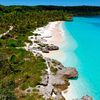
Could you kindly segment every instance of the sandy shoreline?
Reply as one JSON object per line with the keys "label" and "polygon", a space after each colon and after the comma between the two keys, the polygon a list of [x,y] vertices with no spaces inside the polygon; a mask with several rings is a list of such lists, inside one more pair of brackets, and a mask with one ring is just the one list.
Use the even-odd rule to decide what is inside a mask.
{"label": "sandy shoreline", "polygon": [[[53,44],[59,47],[60,48],[64,45],[65,40],[64,35],[63,26],[62,28],[63,21],[57,21],[53,22],[49,22],[48,25],[47,25],[43,27],[37,28],[34,32],[33,30],[33,34],[40,34],[41,35],[37,37],[37,40],[39,40],[47,44]],[[50,51],[49,53],[44,53],[40,51],[36,50],[33,50],[34,47],[37,47],[37,44],[34,43],[35,37],[34,39],[34,35],[33,36],[29,36],[28,38],[31,42],[32,40],[32,45],[31,45],[28,43],[26,43],[25,49],[30,51],[34,51],[38,53],[40,53],[45,57],[47,57],[55,59],[56,59],[56,57],[59,62],[61,58],[64,58],[64,54],[59,48],[59,50]]]}
{"label": "sandy shoreline", "polygon": [[[63,47],[64,41],[65,41],[62,27],[63,21],[55,21],[57,22],[53,22],[49,23],[47,28],[46,29],[50,32],[47,33],[49,37],[50,34],[51,37],[47,39],[47,43],[49,44],[53,44],[58,46],[60,48],[62,45]],[[43,53],[41,54],[45,57],[47,57],[55,59],[57,58],[58,61],[58,58],[60,62],[60,60],[64,55],[64,54],[60,49],[56,51],[50,51],[50,53]]]}
{"label": "sandy shoreline", "polygon": [[[43,34],[41,35],[46,36],[52,36],[49,38],[47,38],[47,42],[48,44],[52,44],[57,45],[60,49],[56,51],[51,51],[48,53],[43,53],[41,52],[44,57],[46,57],[50,58],[55,59],[61,62],[62,61],[65,59],[66,59],[65,54],[61,49],[62,47],[66,45],[66,42],[64,34],[63,25],[61,25],[65,22],[61,21],[56,21],[58,22],[50,22],[44,29],[44,30],[41,30],[44,31],[44,33],[42,32]],[[63,97],[67,100],[71,100],[71,98],[70,97],[74,94],[71,93],[73,89],[73,88],[71,85],[69,88],[64,91],[62,91],[62,93]],[[45,29],[46,31],[46,33],[45,33]],[[74,96],[75,98],[75,93]],[[39,31],[38,33],[40,33]]]}
{"label": "sandy shoreline", "polygon": [[[48,26],[48,30],[52,31],[51,32],[51,35],[52,37],[46,41],[50,44],[54,44],[59,46],[60,44],[61,46],[64,41],[63,34],[62,33],[62,29],[61,31],[63,22],[59,21],[57,22],[52,22],[51,24],[51,28],[50,26],[51,30],[50,30]],[[52,28],[52,26],[53,26],[53,27]]]}
{"label": "sandy shoreline", "polygon": [[[49,53],[43,53],[42,51],[34,50],[33,49],[34,47],[38,47],[37,46],[34,42],[35,38],[34,40],[34,35],[33,36],[29,36],[29,40],[33,41],[32,42],[32,43],[31,47],[27,42],[25,49],[33,52],[35,51],[36,53],[40,53],[44,56],[42,57],[45,57],[57,60],[61,62],[61,61],[65,59],[65,57],[66,57],[64,53],[61,49],[61,48],[67,44],[65,44],[66,42],[64,34],[63,25],[61,25],[65,22],[61,21],[56,21],[54,22],[49,22],[49,24],[43,27],[37,28],[34,32],[33,30],[33,34],[40,34],[41,35],[37,37],[37,41],[39,38],[39,40],[44,42],[48,44],[53,44],[59,47],[59,50],[50,51]],[[66,93],[67,93],[70,88],[71,90],[71,87],[69,88],[66,90],[65,89],[65,94],[63,91],[62,94],[66,100],[68,100],[66,97]],[[71,96],[71,93],[69,92],[70,95],[67,97]]]}
{"label": "sandy shoreline", "polygon": [[[61,21],[57,21],[55,22],[50,22],[46,27],[40,28],[40,29],[35,31],[34,33],[40,33],[43,37],[47,36],[45,37],[49,37],[51,38],[47,38],[47,42],[48,44],[52,44],[56,45],[60,48],[63,48],[61,47],[65,46],[65,42],[66,42],[64,35],[63,25],[61,25],[65,22]],[[50,51],[49,53],[45,53],[39,52],[42,53],[43,56],[46,57],[53,59],[55,59],[59,61],[62,61],[63,60],[65,56],[64,52],[60,49],[56,51]],[[63,91],[62,92],[63,97],[67,100],[69,100],[69,99],[72,94],[71,92],[70,94],[70,91],[72,87],[68,88],[67,90]],[[65,94],[68,93],[68,96]]]}
{"label": "sandy shoreline", "polygon": [[[78,61],[76,56],[73,51],[77,48],[77,44],[75,40],[73,38],[67,30],[65,35],[65,32],[63,28],[63,23],[65,22],[61,21],[56,21],[54,22],[49,22],[48,25],[47,25],[43,27],[38,28],[34,31],[33,32],[33,36],[29,36],[28,39],[33,43],[29,44],[31,43],[26,43],[25,49],[32,52],[35,55],[39,54],[39,56],[41,56],[45,58],[49,58],[54,59],[60,62],[66,67],[73,67],[73,66],[78,64]],[[62,91],[62,95],[65,99],[66,100],[71,100],[75,98],[77,98],[77,94],[75,89],[76,89],[72,84],[71,82],[71,84],[68,89],[67,89],[64,91]],[[42,51],[44,47],[49,46],[51,45],[52,43],[54,46],[58,46],[59,48],[55,50],[46,49],[50,51],[43,53],[45,51]],[[65,50],[62,50],[66,48],[68,48],[67,52],[63,51]],[[66,65],[65,63],[67,60],[68,64]],[[46,45],[44,46],[40,46],[39,43],[42,45]],[[38,34],[37,36],[35,35]],[[68,36],[65,36],[66,35]],[[49,71],[48,72],[49,74]]]}

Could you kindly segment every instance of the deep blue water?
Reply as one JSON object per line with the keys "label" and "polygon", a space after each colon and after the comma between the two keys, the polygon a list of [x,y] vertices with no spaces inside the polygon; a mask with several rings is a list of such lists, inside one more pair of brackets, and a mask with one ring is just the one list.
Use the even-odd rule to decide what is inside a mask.
{"label": "deep blue water", "polygon": [[71,90],[74,94],[72,95],[76,94],[76,96],[72,96],[69,100],[74,98],[84,96],[82,95],[87,95],[87,94],[93,97],[93,100],[100,100],[100,17],[75,17],[73,21],[71,22],[65,22],[63,26],[65,30],[65,36],[68,43],[65,44],[67,44],[65,48],[64,46],[62,49],[69,58],[69,60],[64,60],[63,63],[64,65],[69,66],[76,67],[79,73],[79,78],[76,80],[70,80],[71,85],[75,88]]}

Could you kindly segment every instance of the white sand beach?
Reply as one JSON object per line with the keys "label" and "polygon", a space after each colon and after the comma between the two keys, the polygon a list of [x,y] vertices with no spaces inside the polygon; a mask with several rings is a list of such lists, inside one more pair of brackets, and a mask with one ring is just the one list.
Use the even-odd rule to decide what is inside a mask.
{"label": "white sand beach", "polygon": [[[49,53],[43,53],[42,51],[34,50],[32,49],[35,47],[37,47],[37,44],[34,43],[35,37],[34,39],[34,35],[33,36],[29,36],[29,40],[33,41],[32,42],[32,45],[30,45],[26,43],[26,45],[25,49],[27,50],[34,51],[38,53],[40,53],[45,57],[46,57],[58,60],[58,61],[63,62],[64,58],[65,60],[69,59],[69,56],[64,55],[66,54],[61,50],[62,47],[70,45],[69,44],[68,45],[69,41],[68,39],[68,44],[65,39],[66,39],[64,35],[65,35],[64,32],[63,27],[62,23],[63,25],[63,21],[56,21],[54,22],[49,22],[48,25],[47,25],[43,27],[37,28],[34,32],[33,30],[33,34],[41,34],[39,35],[41,36],[37,36],[37,40],[39,40],[45,43],[49,44],[53,44],[59,47],[59,50],[50,51]],[[71,90],[73,90],[71,86],[71,84],[68,89],[63,92],[62,93],[62,94],[65,98],[67,100],[71,100],[70,96],[74,95],[71,93]]]}
{"label": "white sand beach", "polygon": [[[50,36],[52,37],[47,39],[48,44],[54,44],[58,46],[59,46],[59,49],[62,45],[63,46],[65,40],[64,37],[62,26],[63,22],[62,21],[58,21],[56,22],[52,22],[47,25],[49,26],[47,30],[48,30],[50,35],[52,35]],[[60,61],[60,59],[64,57],[64,54],[60,49],[56,51],[51,51],[50,53],[46,54],[47,53],[42,53],[44,57],[47,57],[55,59],[58,58],[56,59]]]}
{"label": "white sand beach", "polygon": [[[37,28],[34,32],[33,30],[33,34],[40,34],[40,36],[37,36],[37,40],[41,40],[39,41],[49,44],[53,44],[59,47],[59,48],[62,47],[65,41],[63,29],[62,27],[63,21],[57,21],[53,22],[49,22],[48,25],[47,25],[43,27]],[[40,51],[36,50],[33,50],[34,47],[37,47],[37,44],[34,43],[35,37],[33,36],[35,35],[31,36],[28,37],[31,42],[32,40],[32,44],[31,45],[28,43],[24,43],[26,44],[25,49],[28,50],[37,52],[42,53],[43,56],[45,57],[54,58],[52,59],[59,58],[56,60],[60,59],[59,60],[64,57],[64,55],[62,51],[60,49],[55,51],[56,50],[52,51],[48,52],[50,53],[44,53]]]}

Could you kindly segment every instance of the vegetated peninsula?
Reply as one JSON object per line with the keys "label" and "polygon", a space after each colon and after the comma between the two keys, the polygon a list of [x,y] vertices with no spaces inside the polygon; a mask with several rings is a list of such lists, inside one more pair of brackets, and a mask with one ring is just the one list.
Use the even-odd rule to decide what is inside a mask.
{"label": "vegetated peninsula", "polygon": [[[54,59],[49,58],[49,53],[53,51],[59,51],[59,47],[57,43],[58,43],[62,44],[62,40],[60,40],[60,36],[56,33],[60,33],[58,28],[59,28],[60,23],[63,23],[63,21],[71,21],[73,20],[73,16],[87,16],[100,15],[100,7],[88,6],[67,7],[57,6],[6,6],[0,5],[0,68],[1,66],[0,75],[0,99],[3,100],[3,98],[6,100],[55,100],[60,100],[64,99],[61,93],[61,91],[67,89],[70,83],[68,82],[68,78],[74,78],[78,77],[78,73],[76,69],[74,68],[65,67],[58,61]],[[87,96],[81,98],[81,100],[85,100],[85,98],[90,98],[90,100],[92,100],[92,98]],[[54,34],[49,33],[52,31]],[[45,31],[48,30],[50,31]]]}

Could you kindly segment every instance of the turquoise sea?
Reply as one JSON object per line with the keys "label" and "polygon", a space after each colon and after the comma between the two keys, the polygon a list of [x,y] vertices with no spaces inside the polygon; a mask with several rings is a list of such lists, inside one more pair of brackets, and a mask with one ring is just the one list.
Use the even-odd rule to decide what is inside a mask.
{"label": "turquoise sea", "polygon": [[69,87],[69,92],[73,94],[70,94],[72,95],[66,94],[66,98],[68,98],[68,100],[71,100],[75,98],[79,98],[85,95],[89,95],[93,97],[93,100],[100,100],[100,16],[96,16],[94,17],[74,17],[73,21],[71,22],[64,22],[63,27],[65,31],[64,33],[66,40],[66,42],[64,46],[62,46],[62,50],[66,56],[66,58],[65,59],[61,61],[65,66],[74,67],[76,67],[79,73],[79,75],[78,79],[72,80],[70,80],[71,86],[72,88]]}

